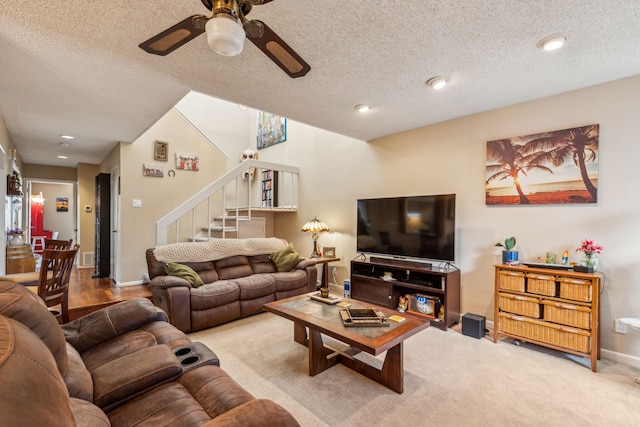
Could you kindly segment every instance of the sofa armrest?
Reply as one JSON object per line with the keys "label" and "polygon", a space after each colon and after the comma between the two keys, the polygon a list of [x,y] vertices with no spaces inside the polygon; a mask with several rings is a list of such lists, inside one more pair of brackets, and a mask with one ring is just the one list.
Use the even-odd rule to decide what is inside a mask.
{"label": "sofa armrest", "polygon": [[282,427],[295,427],[300,425],[294,417],[286,410],[281,406],[270,400],[266,399],[256,399],[244,403],[227,411],[204,424],[203,427],[226,426],[259,427],[266,425],[265,424]]}
{"label": "sofa armrest", "polygon": [[147,324],[163,318],[164,313],[155,306],[147,298],[137,298],[124,301],[96,311],[80,318],[65,324],[62,327],[66,340],[81,353],[89,348]]}
{"label": "sofa armrest", "polygon": [[317,264],[315,259],[307,258],[309,259],[304,259],[297,264],[295,268],[300,270],[304,270],[307,275],[307,288],[306,292],[311,292],[316,290],[318,273],[316,266]]}
{"label": "sofa armrest", "polygon": [[295,267],[297,269],[304,269],[311,266],[315,266],[317,264],[315,259],[308,258],[300,261]]}
{"label": "sofa armrest", "polygon": [[99,367],[92,373],[94,385],[94,403],[108,412],[115,407],[149,389],[179,376],[182,372],[182,368],[177,358],[171,349],[165,345],[159,345],[148,347],[109,362]]}
{"label": "sofa armrest", "polygon": [[160,289],[164,289],[174,287],[182,286],[190,288],[193,286],[185,279],[174,276],[163,275],[161,276],[157,276],[150,280],[149,285],[152,289],[156,288]]}
{"label": "sofa armrest", "polygon": [[[186,280],[174,277],[173,280],[165,280],[165,277],[172,277],[170,276],[163,276],[152,279],[150,283],[153,299],[153,303],[167,314],[170,323],[181,331],[186,333],[191,331],[191,286]],[[182,285],[178,282],[184,282]]]}

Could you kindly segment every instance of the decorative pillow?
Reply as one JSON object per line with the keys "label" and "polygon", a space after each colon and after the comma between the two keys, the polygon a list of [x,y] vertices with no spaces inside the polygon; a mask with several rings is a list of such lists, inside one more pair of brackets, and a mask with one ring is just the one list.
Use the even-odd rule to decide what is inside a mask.
{"label": "decorative pillow", "polygon": [[277,251],[270,254],[269,259],[273,262],[276,267],[278,272],[284,272],[292,270],[300,261],[304,259],[294,250],[293,246],[290,242],[287,246]]}
{"label": "decorative pillow", "polygon": [[204,283],[198,274],[198,273],[188,266],[183,264],[169,262],[164,264],[165,272],[169,275],[182,278],[186,280],[194,287],[198,287],[204,285]]}

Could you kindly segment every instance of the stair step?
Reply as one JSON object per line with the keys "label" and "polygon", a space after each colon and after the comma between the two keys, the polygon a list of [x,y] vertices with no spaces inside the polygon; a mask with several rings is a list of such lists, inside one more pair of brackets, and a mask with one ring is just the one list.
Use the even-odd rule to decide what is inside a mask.
{"label": "stair step", "polygon": [[249,220],[251,219],[247,216],[217,216],[212,219],[215,221],[236,221],[236,219],[240,221]]}
{"label": "stair step", "polygon": [[[225,227],[218,225],[211,225],[210,228],[213,233],[214,232],[221,232],[225,231],[227,233],[231,232],[235,232],[238,230],[234,227],[230,227],[230,226]],[[203,232],[208,232],[209,228],[207,227],[202,227],[201,230]]]}

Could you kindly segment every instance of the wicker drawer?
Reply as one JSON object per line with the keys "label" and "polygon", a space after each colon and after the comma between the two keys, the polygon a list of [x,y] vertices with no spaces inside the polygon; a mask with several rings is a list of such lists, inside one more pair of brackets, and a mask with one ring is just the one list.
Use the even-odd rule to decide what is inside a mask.
{"label": "wicker drawer", "polygon": [[535,318],[540,318],[540,303],[539,299],[525,296],[499,293],[499,310]]}
{"label": "wicker drawer", "polygon": [[532,273],[527,273],[527,292],[537,294],[548,296],[557,296],[556,285],[556,277],[552,275],[548,275]]}
{"label": "wicker drawer", "polygon": [[542,301],[542,304],[544,304],[543,317],[546,320],[557,323],[589,330],[591,327],[591,309],[587,307],[573,305],[550,301]]}
{"label": "wicker drawer", "polygon": [[523,292],[525,291],[525,275],[523,272],[513,271],[507,271],[501,270],[499,273],[499,288],[502,289]]}
{"label": "wicker drawer", "polygon": [[585,302],[592,302],[592,284],[591,280],[584,280],[582,279],[559,277],[560,287],[560,297],[566,299]]}
{"label": "wicker drawer", "polygon": [[581,329],[573,328],[539,320],[513,315],[506,313],[499,313],[499,330],[503,332],[515,335],[525,339],[529,339],[569,349],[586,353],[590,352],[591,344],[590,333]]}

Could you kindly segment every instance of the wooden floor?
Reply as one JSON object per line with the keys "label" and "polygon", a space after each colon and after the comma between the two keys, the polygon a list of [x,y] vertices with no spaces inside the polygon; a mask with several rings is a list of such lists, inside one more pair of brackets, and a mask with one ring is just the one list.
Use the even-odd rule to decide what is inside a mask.
{"label": "wooden floor", "polygon": [[137,285],[121,287],[117,287],[113,281],[109,278],[92,278],[94,271],[91,269],[80,269],[74,268],[70,279],[69,294],[69,301],[70,319],[72,320],[104,307],[118,302],[137,297],[145,297],[151,299],[151,292],[148,285]]}

